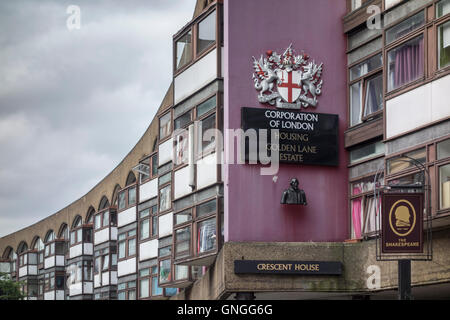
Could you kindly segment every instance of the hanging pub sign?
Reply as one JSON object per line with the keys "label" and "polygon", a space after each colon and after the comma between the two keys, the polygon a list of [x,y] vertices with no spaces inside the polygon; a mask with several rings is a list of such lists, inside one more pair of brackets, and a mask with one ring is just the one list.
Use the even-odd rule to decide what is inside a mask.
{"label": "hanging pub sign", "polygon": [[[267,143],[261,143],[259,134],[257,137],[256,147],[257,155],[262,151],[258,149],[263,147],[269,156],[274,151],[279,152],[279,162],[284,163],[306,165],[315,165],[338,166],[338,115],[307,112],[290,111],[256,108],[251,108],[243,107],[241,110],[242,121],[241,125],[244,132],[250,129],[254,129],[257,134],[263,129],[267,131]],[[251,142],[246,141],[245,146],[245,161],[257,158],[250,150],[249,146]],[[278,144],[271,142],[271,129],[277,129]]]}
{"label": "hanging pub sign", "polygon": [[382,197],[382,253],[423,253],[423,202],[424,198],[422,193],[385,193]]}

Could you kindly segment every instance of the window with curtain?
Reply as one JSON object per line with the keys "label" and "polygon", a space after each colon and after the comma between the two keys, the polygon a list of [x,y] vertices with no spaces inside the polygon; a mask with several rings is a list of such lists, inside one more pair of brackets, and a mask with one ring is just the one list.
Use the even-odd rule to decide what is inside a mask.
{"label": "window with curtain", "polygon": [[366,236],[370,236],[374,234],[376,230],[376,217],[381,211],[381,204],[378,198],[378,204],[374,196],[374,188],[380,186],[383,180],[374,181],[374,176],[368,178],[362,179],[351,184],[351,239],[360,239]]}
{"label": "window with curtain", "polygon": [[424,39],[423,34],[396,47],[388,52],[388,91],[392,91],[418,79],[424,76]]}

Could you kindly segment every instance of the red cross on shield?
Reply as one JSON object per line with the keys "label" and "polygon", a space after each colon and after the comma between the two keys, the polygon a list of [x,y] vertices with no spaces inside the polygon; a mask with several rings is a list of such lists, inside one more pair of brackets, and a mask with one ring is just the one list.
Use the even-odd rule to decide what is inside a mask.
{"label": "red cross on shield", "polygon": [[301,93],[301,72],[298,70],[293,70],[289,72],[285,70],[278,70],[277,75],[281,82],[277,87],[279,93],[284,100],[289,103],[292,103],[297,100]]}

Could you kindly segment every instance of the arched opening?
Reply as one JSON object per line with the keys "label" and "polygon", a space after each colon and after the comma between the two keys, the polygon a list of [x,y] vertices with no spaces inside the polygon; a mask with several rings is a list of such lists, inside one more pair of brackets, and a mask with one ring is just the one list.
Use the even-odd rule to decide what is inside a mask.
{"label": "arched opening", "polygon": [[93,206],[90,206],[87,212],[85,220],[86,223],[89,224],[93,223],[95,212],[95,210]]}
{"label": "arched opening", "polygon": [[17,250],[17,254],[19,254],[23,253],[28,250],[28,246],[26,242],[25,241],[21,241],[19,245]]}
{"label": "arched opening", "polygon": [[121,188],[119,184],[116,184],[116,185],[113,192],[112,196],[111,200],[112,198],[112,205],[117,206],[118,202],[118,193]]}
{"label": "arched opening", "polygon": [[72,224],[71,229],[74,229],[81,226],[82,224],[82,217],[79,215],[77,215],[74,219]]}
{"label": "arched opening", "polygon": [[129,186],[130,185],[136,183],[136,178],[135,174],[131,171],[130,171],[127,177],[125,186]]}
{"label": "arched opening", "polygon": [[53,230],[49,230],[49,232],[48,230],[44,239],[44,244],[45,244],[51,241],[55,240],[55,234]]}
{"label": "arched opening", "polygon": [[10,259],[12,255],[14,252],[13,248],[9,246],[4,250],[2,257],[4,259]]}
{"label": "arched opening", "polygon": [[100,211],[104,209],[109,207],[110,206],[109,201],[106,196],[103,196],[100,201],[98,209],[98,211]]}
{"label": "arched opening", "polygon": [[63,239],[67,240],[69,235],[69,232],[68,227],[66,223],[63,223],[60,228],[58,234],[58,239]]}

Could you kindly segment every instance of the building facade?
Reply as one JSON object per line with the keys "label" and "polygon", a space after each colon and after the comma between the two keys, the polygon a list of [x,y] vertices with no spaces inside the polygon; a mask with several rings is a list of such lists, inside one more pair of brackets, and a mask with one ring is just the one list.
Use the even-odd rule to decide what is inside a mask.
{"label": "building facade", "polygon": [[[450,229],[450,107],[448,103],[450,80],[450,0],[371,0],[313,1],[285,0],[281,3],[265,0],[197,0],[192,20],[173,36],[173,81],[152,122],[138,143],[115,169],[84,196],[48,218],[0,239],[1,269],[20,282],[28,300],[89,299],[99,300],[206,299],[308,299],[396,298],[398,283],[396,262],[378,260],[379,213],[383,209],[375,191],[385,187],[409,190],[429,190],[427,219],[432,240],[432,260],[412,262],[412,295],[417,298],[450,298]],[[251,135],[243,130],[259,125],[281,130],[270,139],[280,139],[280,144],[262,144],[263,135],[258,135],[259,159],[251,163]],[[282,195],[297,191],[288,185],[294,177],[306,197],[300,205],[281,204]],[[266,147],[277,166],[271,173],[273,162],[263,162],[261,149]],[[410,159],[426,167],[428,182],[423,179],[423,171],[411,163]]]}

